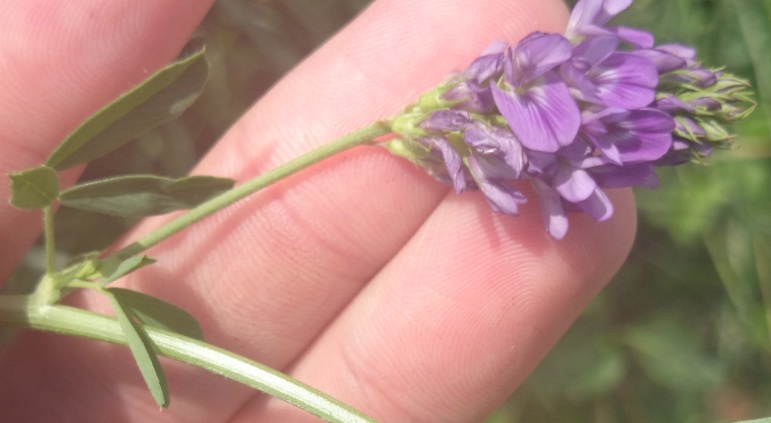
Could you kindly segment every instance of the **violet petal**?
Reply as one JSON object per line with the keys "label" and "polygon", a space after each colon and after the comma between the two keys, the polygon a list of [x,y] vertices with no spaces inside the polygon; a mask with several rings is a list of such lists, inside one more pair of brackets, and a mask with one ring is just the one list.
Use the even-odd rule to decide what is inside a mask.
{"label": "violet petal", "polygon": [[655,89],[658,83],[658,75],[655,65],[650,60],[628,53],[617,53],[610,56],[593,70],[591,76],[598,88],[597,96],[602,100],[605,105],[630,109],[635,109],[648,106],[655,99]]}
{"label": "violet petal", "polygon": [[467,158],[469,169],[474,179],[482,192],[494,211],[510,215],[514,215],[518,214],[518,207],[527,201],[526,197],[507,183],[505,179],[490,179],[486,173],[480,158],[471,155]]}
{"label": "violet petal", "polygon": [[555,152],[561,147],[569,144],[574,140],[580,125],[580,112],[567,87],[556,75],[545,75],[543,84],[532,87],[522,94],[500,90],[496,85],[492,86],[493,97],[499,110],[508,123],[514,133],[524,146],[533,150],[547,152]]}
{"label": "violet petal", "polygon": [[585,170],[576,168],[562,167],[556,172],[554,184],[556,189],[562,197],[571,202],[576,203],[583,201],[590,197],[597,188],[596,182],[592,178]]}
{"label": "violet petal", "polygon": [[561,35],[555,34],[534,33],[520,42],[513,51],[511,59],[513,67],[507,74],[508,82],[514,85],[526,84],[567,61],[572,56],[572,47],[569,41]]}
{"label": "violet petal", "polygon": [[586,200],[576,203],[575,204],[582,210],[588,214],[597,221],[605,221],[612,217],[614,209],[612,203],[605,193],[601,189],[596,189]]}
{"label": "violet petal", "polygon": [[544,224],[549,235],[556,240],[560,240],[564,238],[568,230],[569,224],[568,219],[565,213],[559,193],[545,183],[537,179],[533,181],[533,186],[539,197],[539,206]]}

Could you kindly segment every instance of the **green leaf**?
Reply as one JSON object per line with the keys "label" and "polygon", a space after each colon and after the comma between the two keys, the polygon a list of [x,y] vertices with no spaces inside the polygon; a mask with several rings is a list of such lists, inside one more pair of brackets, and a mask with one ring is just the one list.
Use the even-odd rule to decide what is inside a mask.
{"label": "green leaf", "polygon": [[99,264],[99,271],[103,273],[104,277],[100,284],[104,286],[138,269],[146,266],[155,263],[155,260],[147,256],[133,256],[123,260],[116,262],[109,260]]}
{"label": "green leaf", "polygon": [[208,199],[233,187],[234,181],[230,179],[204,176],[192,176],[179,179],[174,179],[148,175],[131,175],[111,178],[90,182],[70,188],[60,194],[60,202],[66,206],[82,210],[125,217],[137,217],[162,214],[182,209],[192,208]]}
{"label": "green leaf", "polygon": [[44,166],[34,168],[10,174],[11,197],[10,201],[13,206],[22,209],[41,209],[49,206],[59,196],[59,180],[56,171],[50,167]]}
{"label": "green leaf", "polygon": [[161,407],[167,407],[169,403],[168,383],[156,353],[156,349],[143,326],[137,322],[131,312],[111,290],[104,291],[109,299],[116,314],[116,317],[126,339],[133,356],[150,391],[157,404]]}
{"label": "green leaf", "polygon": [[179,115],[196,100],[202,92],[208,76],[208,65],[204,58],[204,48],[199,45],[197,49],[155,73],[142,83],[125,93],[90,117],[65,139],[47,160],[46,165],[59,170],[69,168],[98,158],[114,150],[163,123]]}
{"label": "green leaf", "polygon": [[132,314],[140,321],[144,324],[184,335],[193,339],[203,340],[203,332],[197,320],[188,312],[178,307],[154,297],[130,290],[119,288],[109,288],[108,291],[112,293],[124,306],[130,309]]}

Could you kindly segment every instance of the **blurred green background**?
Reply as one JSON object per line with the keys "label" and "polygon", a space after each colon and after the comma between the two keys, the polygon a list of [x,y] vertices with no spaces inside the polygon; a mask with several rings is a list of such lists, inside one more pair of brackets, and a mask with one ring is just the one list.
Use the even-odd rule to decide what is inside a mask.
{"label": "blurred green background", "polygon": [[[659,43],[678,42],[697,46],[705,65],[726,65],[733,72],[754,82],[760,107],[750,118],[735,127],[736,148],[715,154],[707,166],[688,166],[660,171],[662,182],[658,190],[638,192],[640,218],[638,239],[626,265],[527,381],[489,423],[543,422],[727,422],[771,415],[771,162],[771,135],[771,0],[639,0],[615,22],[653,30]],[[127,173],[151,173],[181,177],[231,123],[277,79],[367,5],[369,0],[219,0],[196,34],[206,39],[213,73],[205,94],[185,115],[89,166],[84,179]],[[72,255],[104,247],[133,222],[64,209],[57,216],[57,236],[63,260]],[[30,276],[38,273],[39,256],[33,250],[9,290],[24,291]]]}

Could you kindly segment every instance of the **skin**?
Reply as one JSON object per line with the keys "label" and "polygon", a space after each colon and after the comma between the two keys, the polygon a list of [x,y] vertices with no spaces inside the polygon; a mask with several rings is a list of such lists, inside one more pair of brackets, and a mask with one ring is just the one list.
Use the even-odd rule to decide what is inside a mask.
{"label": "skin", "polygon": [[[534,200],[515,218],[493,214],[479,193],[456,195],[412,165],[378,148],[362,147],[345,153],[290,178],[206,220],[149,251],[160,262],[133,275],[119,284],[160,297],[184,308],[200,319],[208,341],[283,370],[384,422],[481,422],[521,383],[589,301],[616,272],[631,248],[636,220],[632,195],[627,191],[611,192],[616,215],[602,224],[574,214],[567,238],[556,242],[547,236]],[[192,172],[245,180],[352,130],[393,114],[455,70],[464,68],[491,40],[516,41],[534,30],[563,32],[569,14],[559,0],[379,0],[274,88],[238,122]],[[210,3],[157,0],[53,2],[42,0],[11,0],[0,17],[0,151],[0,175],[41,164],[57,142],[88,115],[174,57],[206,12]],[[242,422],[317,421],[303,412],[221,378],[164,360],[171,387],[172,407],[159,412],[125,348],[29,331],[16,336],[0,360],[0,409],[5,420],[17,422]],[[38,214],[16,211],[0,202],[0,276],[5,278],[40,232]],[[68,303],[109,313],[103,299],[76,293]],[[127,243],[169,219],[165,217],[145,221],[126,239]],[[78,169],[64,174],[65,184],[76,180]],[[8,185],[0,183],[0,197],[7,197]]]}

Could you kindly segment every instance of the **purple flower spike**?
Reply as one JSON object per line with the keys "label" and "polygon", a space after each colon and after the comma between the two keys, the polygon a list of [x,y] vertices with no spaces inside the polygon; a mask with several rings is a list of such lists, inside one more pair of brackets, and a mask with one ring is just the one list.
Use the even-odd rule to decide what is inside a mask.
{"label": "purple flower spike", "polygon": [[653,168],[704,158],[716,148],[728,145],[732,137],[721,125],[744,117],[754,108],[747,82],[723,71],[703,68],[691,47],[673,44],[654,47],[652,34],[635,28],[605,26],[613,17],[631,5],[632,0],[579,0],[570,18],[566,36],[534,32],[512,47],[499,43],[492,44],[468,68],[422,96],[417,103],[392,120],[391,126],[398,138],[389,143],[389,150],[426,168],[431,175],[461,191],[480,190],[494,211],[514,216],[528,199],[513,187],[516,180],[529,180],[536,194],[546,230],[553,239],[564,239],[569,228],[568,213],[583,212],[599,222],[611,218],[615,210],[603,189],[639,186],[653,188],[659,183]]}

